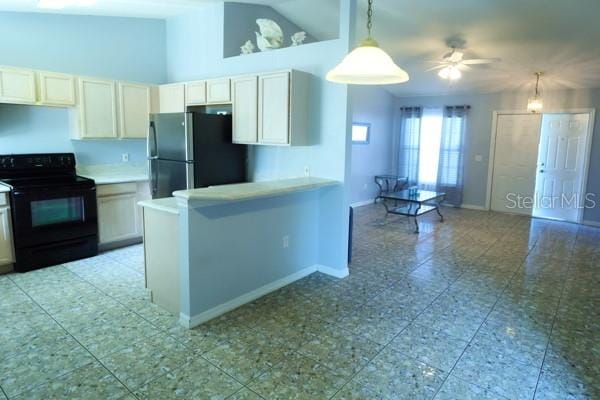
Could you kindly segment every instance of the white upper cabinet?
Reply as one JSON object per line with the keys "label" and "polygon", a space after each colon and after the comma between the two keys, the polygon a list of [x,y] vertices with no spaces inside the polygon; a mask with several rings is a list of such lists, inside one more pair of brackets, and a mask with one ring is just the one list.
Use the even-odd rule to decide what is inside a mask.
{"label": "white upper cabinet", "polygon": [[185,112],[185,84],[169,84],[167,85],[162,85],[159,87],[159,91],[160,113],[178,113]]}
{"label": "white upper cabinet", "polygon": [[76,103],[76,95],[75,80],[74,76],[70,75],[49,72],[39,71],[38,76],[40,99],[40,104],[51,106],[74,106]]}
{"label": "white upper cabinet", "polygon": [[150,97],[150,86],[128,83],[120,82],[118,86],[119,102],[119,118],[120,138],[133,139],[146,138],[149,124],[149,118],[151,102]]}
{"label": "white upper cabinet", "polygon": [[185,84],[185,101],[187,106],[194,105],[205,105],[207,101],[206,85],[206,81],[197,81],[193,82],[189,82]]}
{"label": "white upper cabinet", "polygon": [[216,104],[231,103],[231,82],[229,78],[223,79],[215,79],[206,81],[207,91],[207,104]]}
{"label": "white upper cabinet", "polygon": [[233,121],[233,142],[243,144],[255,144],[258,140],[258,76],[249,76],[232,79],[231,85],[232,89]]}
{"label": "white upper cabinet", "polygon": [[259,77],[258,135],[260,143],[281,145],[290,143],[289,138],[290,108],[290,76],[288,72],[264,75]]}
{"label": "white upper cabinet", "polygon": [[35,72],[31,70],[4,67],[0,67],[0,102],[4,103],[27,104],[36,104],[36,85]]}
{"label": "white upper cabinet", "polygon": [[115,81],[101,80],[89,78],[79,78],[79,120],[77,138],[84,139],[118,138],[117,110]]}

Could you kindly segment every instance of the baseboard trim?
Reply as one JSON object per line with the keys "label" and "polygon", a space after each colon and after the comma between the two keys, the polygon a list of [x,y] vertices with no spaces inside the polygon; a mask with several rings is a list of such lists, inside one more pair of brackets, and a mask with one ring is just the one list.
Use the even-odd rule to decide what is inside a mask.
{"label": "baseboard trim", "polygon": [[332,276],[341,279],[346,277],[349,275],[349,271],[348,267],[341,269],[334,268],[322,265],[316,265],[316,270],[324,274]]}
{"label": "baseboard trim", "polygon": [[183,313],[180,313],[180,324],[187,328],[193,328],[200,325],[205,322],[215,318],[232,310],[292,283],[309,275],[317,271],[317,266],[311,266],[287,276],[247,293],[206,311],[191,317]]}
{"label": "baseboard trim", "polygon": [[351,207],[356,208],[368,205],[374,204],[375,199],[368,199],[370,200],[366,200],[357,202],[351,204]]}
{"label": "baseboard trim", "polygon": [[488,211],[489,210],[485,207],[476,205],[466,204],[461,204],[460,208],[462,208],[472,210],[484,211]]}
{"label": "baseboard trim", "polygon": [[581,224],[595,227],[600,227],[600,222],[596,221],[585,220],[581,222],[583,223]]}

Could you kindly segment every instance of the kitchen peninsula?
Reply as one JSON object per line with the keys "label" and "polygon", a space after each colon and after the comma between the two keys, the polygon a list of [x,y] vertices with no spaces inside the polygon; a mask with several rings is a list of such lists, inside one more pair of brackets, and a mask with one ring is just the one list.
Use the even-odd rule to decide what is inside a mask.
{"label": "kitchen peninsula", "polygon": [[330,239],[330,227],[323,227],[327,222],[327,215],[343,212],[330,198],[335,198],[343,188],[338,181],[313,177],[228,185],[174,192],[174,197],[140,202],[144,210],[144,227],[147,287],[151,291],[153,301],[172,312],[179,313],[181,322],[185,327],[193,327],[288,284],[318,270],[340,278],[348,274],[347,265],[323,266],[327,257],[325,247]]}

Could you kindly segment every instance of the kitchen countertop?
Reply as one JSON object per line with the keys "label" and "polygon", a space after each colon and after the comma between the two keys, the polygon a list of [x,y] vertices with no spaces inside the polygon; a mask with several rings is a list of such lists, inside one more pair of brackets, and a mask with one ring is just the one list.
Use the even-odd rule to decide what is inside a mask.
{"label": "kitchen countertop", "polygon": [[170,213],[175,214],[179,214],[179,210],[176,197],[170,197],[168,198],[157,199],[151,200],[146,200],[138,202],[138,205],[143,206],[141,207],[149,208]]}
{"label": "kitchen countertop", "polygon": [[111,184],[131,182],[137,182],[148,181],[147,165],[125,164],[110,164],[108,165],[83,165],[77,167],[77,174],[84,177],[94,180],[98,185],[105,184]]}
{"label": "kitchen countertop", "polygon": [[0,185],[0,193],[5,193],[10,192],[10,188],[8,186],[1,184]]}
{"label": "kitchen countertop", "polygon": [[172,194],[176,197],[190,201],[198,200],[213,201],[235,201],[252,199],[314,189],[326,186],[332,186],[340,183],[334,180],[315,177],[304,177],[269,181],[215,186],[198,189],[177,191]]}

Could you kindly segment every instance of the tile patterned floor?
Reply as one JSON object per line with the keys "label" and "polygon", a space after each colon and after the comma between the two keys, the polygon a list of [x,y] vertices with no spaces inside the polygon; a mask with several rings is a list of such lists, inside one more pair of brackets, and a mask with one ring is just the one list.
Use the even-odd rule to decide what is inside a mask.
{"label": "tile patterned floor", "polygon": [[142,247],[138,246],[108,252],[94,258],[18,275],[0,276],[0,399],[7,399],[354,399],[600,399],[600,229],[491,213],[451,209],[445,210],[447,222],[423,219],[421,235],[412,234],[412,225],[398,217],[385,218],[380,207],[368,206],[355,210],[354,256],[350,277],[340,281],[317,273],[193,330],[179,328],[175,317],[149,303],[144,286]]}

